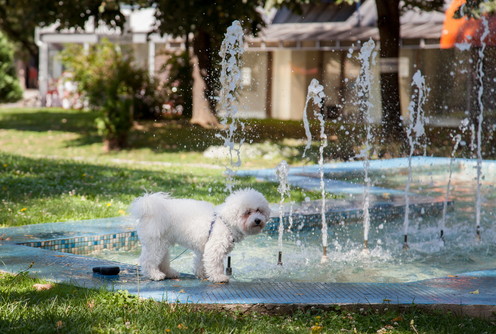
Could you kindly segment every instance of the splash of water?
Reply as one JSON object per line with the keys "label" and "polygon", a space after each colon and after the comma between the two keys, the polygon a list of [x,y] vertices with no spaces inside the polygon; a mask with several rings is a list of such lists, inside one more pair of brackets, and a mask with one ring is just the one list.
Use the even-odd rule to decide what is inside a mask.
{"label": "splash of water", "polygon": [[404,236],[404,243],[403,248],[408,249],[408,230],[409,222],[410,200],[410,196],[409,196],[412,179],[412,157],[415,151],[415,148],[419,143],[420,138],[425,135],[425,131],[424,126],[425,122],[425,118],[423,109],[429,90],[426,86],[425,81],[425,77],[422,75],[420,69],[413,75],[412,85],[414,88],[414,93],[408,108],[409,112],[409,124],[407,128],[407,136],[410,149],[408,159],[408,176],[405,188],[405,207],[403,228]]}
{"label": "splash of water", "polygon": [[287,179],[289,171],[289,167],[286,161],[284,159],[276,168],[276,175],[279,182],[278,191],[280,195],[279,210],[278,242],[279,253],[278,260],[278,265],[282,265],[282,256],[283,240],[284,226],[283,222],[284,210],[284,201],[286,197],[290,195],[290,187]]}
{"label": "splash of water", "polygon": [[[444,236],[446,223],[447,209],[449,198],[450,198],[453,169],[453,165],[456,159],[456,153],[461,142],[462,138],[460,132],[459,134],[452,136],[454,143],[449,166],[448,182],[446,187],[445,198],[443,202],[442,218],[439,225],[440,234],[440,238],[445,244],[445,240]],[[468,118],[461,121],[459,128],[461,131],[461,133],[466,133],[469,122]]]}
{"label": "splash of water", "polygon": [[363,216],[364,238],[364,248],[368,250],[368,238],[370,227],[370,214],[369,210],[370,202],[370,194],[371,180],[368,173],[370,165],[369,159],[373,137],[371,130],[372,118],[371,114],[373,105],[370,101],[370,95],[372,80],[373,78],[371,68],[371,63],[373,63],[375,58],[375,42],[371,39],[362,46],[358,58],[361,64],[360,74],[357,81],[358,95],[361,99],[360,106],[360,110],[364,116],[366,131],[365,147],[361,151],[360,155],[363,159],[364,175],[364,179],[365,183],[363,197]]}
{"label": "splash of water", "polygon": [[[314,109],[314,116],[319,120],[320,128],[319,164],[320,186],[322,200],[321,201],[322,238],[323,254],[321,261],[322,264],[328,262],[327,251],[328,242],[327,238],[328,232],[328,228],[326,220],[326,196],[324,176],[324,170],[323,166],[324,162],[323,153],[328,144],[327,137],[325,133],[325,122],[323,114]],[[322,108],[325,96],[324,87],[315,79],[312,80],[309,86],[303,114],[303,120],[305,131],[307,138],[307,143],[303,153],[303,157],[311,145],[312,137],[309,125],[307,111],[308,105],[311,100],[317,106],[319,111]]]}
{"label": "splash of water", "polygon": [[475,205],[476,213],[476,237],[479,242],[481,239],[480,231],[481,209],[482,198],[481,193],[482,165],[482,127],[484,115],[484,106],[483,102],[484,86],[483,82],[484,74],[483,68],[484,60],[484,54],[486,46],[486,39],[489,34],[489,26],[487,18],[483,16],[482,21],[484,28],[481,38],[481,47],[478,51],[479,57],[477,65],[477,77],[479,82],[478,97],[478,102],[479,110],[477,132],[477,163],[476,167],[477,175],[476,201]]}
{"label": "splash of water", "polygon": [[320,108],[322,107],[325,96],[324,91],[323,93],[324,88],[316,79],[312,79],[308,89],[305,105],[303,113],[303,123],[307,140],[307,142],[303,154],[304,158],[307,150],[311,147],[312,139],[312,135],[310,129],[308,118],[307,110],[308,108],[308,104],[312,101],[314,105],[318,106]]}
{"label": "splash of water", "polygon": [[231,193],[234,186],[235,169],[241,166],[241,159],[240,155],[241,147],[244,142],[244,138],[240,138],[239,142],[235,142],[234,137],[237,132],[242,133],[244,129],[244,124],[238,117],[238,109],[235,103],[237,90],[241,87],[241,82],[242,78],[241,71],[241,56],[244,52],[243,41],[243,31],[239,21],[234,21],[227,31],[223,40],[219,54],[222,60],[220,78],[221,88],[218,99],[219,109],[224,115],[221,121],[224,130],[215,136],[224,140],[224,145],[229,151],[229,165],[226,166],[226,189]]}

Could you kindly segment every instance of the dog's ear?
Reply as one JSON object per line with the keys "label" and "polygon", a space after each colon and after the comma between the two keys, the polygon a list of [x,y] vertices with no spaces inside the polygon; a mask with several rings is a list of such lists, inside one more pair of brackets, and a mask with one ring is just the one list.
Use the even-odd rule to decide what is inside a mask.
{"label": "dog's ear", "polygon": [[225,221],[223,222],[230,224],[235,225],[239,219],[240,215],[241,216],[240,212],[240,208],[239,206],[233,205],[233,203],[229,201],[222,204],[218,206],[216,212],[217,210],[218,215]]}

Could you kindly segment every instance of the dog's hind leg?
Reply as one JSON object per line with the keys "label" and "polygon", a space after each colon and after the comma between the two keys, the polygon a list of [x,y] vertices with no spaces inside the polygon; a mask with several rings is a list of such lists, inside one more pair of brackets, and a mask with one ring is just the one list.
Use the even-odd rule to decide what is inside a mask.
{"label": "dog's hind leg", "polygon": [[165,258],[168,262],[168,245],[161,244],[158,242],[149,242],[146,247],[143,244],[139,262],[142,269],[152,280],[162,280],[168,277],[167,272],[162,270],[162,264]]}
{"label": "dog's hind leg", "polygon": [[170,267],[170,260],[169,249],[168,249],[164,252],[164,256],[162,258],[160,265],[159,264],[160,271],[164,273],[166,278],[178,278],[179,276],[179,272]]}

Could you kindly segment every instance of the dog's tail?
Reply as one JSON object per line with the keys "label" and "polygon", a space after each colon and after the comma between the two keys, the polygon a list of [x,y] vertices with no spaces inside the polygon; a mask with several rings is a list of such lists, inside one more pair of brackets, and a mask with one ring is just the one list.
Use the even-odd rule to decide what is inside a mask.
{"label": "dog's tail", "polygon": [[171,198],[170,194],[163,192],[158,192],[156,193],[149,193],[135,199],[131,204],[129,208],[129,211],[132,217],[139,221],[143,221],[150,217],[158,217],[163,210],[164,206],[164,201]]}

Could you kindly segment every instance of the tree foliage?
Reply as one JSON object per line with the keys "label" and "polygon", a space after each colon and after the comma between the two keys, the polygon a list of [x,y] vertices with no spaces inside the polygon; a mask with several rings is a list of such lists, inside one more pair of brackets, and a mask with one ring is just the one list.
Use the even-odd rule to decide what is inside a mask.
{"label": "tree foliage", "polygon": [[455,13],[455,17],[458,18],[464,17],[480,19],[482,15],[494,15],[496,12],[496,0],[468,0],[462,5],[461,5]]}
{"label": "tree foliage", "polygon": [[104,22],[110,26],[123,26],[125,19],[116,0],[109,0],[105,1],[99,0],[54,0],[42,1],[20,0],[0,0],[0,28],[11,41],[19,43],[21,48],[33,56],[37,56],[38,50],[34,40],[35,36],[35,28],[38,26],[45,27],[57,22],[59,29],[72,27],[77,28],[83,28],[86,22],[91,19]]}
{"label": "tree foliage", "polygon": [[19,84],[15,67],[13,56],[13,48],[11,44],[4,35],[0,32],[0,102],[14,102],[22,98],[22,90]]}
{"label": "tree foliage", "polygon": [[209,101],[211,109],[215,112],[215,98],[218,87],[219,71],[218,65],[219,61],[218,52],[227,29],[234,20],[239,20],[248,32],[255,34],[265,25],[260,9],[266,1],[260,0],[218,0],[214,2],[199,0],[184,0],[180,1],[170,0],[150,0],[139,2],[141,6],[154,7],[156,20],[155,31],[161,34],[169,34],[173,36],[185,38],[187,49],[190,44],[189,35],[193,36],[192,44],[194,53],[197,58],[201,74],[206,84],[205,96]]}

